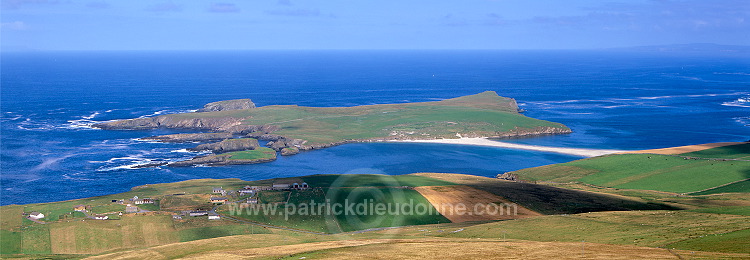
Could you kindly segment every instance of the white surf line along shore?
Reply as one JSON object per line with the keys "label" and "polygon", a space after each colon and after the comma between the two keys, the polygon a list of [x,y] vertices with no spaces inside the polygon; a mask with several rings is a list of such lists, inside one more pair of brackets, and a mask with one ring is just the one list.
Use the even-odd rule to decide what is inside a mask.
{"label": "white surf line along shore", "polygon": [[583,148],[576,148],[554,147],[532,145],[518,144],[496,141],[485,138],[458,138],[456,139],[445,139],[423,140],[406,140],[392,141],[395,142],[420,143],[454,144],[459,145],[469,145],[478,146],[495,147],[526,150],[549,152],[586,157],[592,157],[616,153],[629,152],[624,150],[591,149]]}

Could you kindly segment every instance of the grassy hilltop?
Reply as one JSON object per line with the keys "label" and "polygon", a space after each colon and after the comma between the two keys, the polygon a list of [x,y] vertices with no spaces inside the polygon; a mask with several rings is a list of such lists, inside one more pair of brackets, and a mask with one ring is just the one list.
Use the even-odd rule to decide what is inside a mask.
{"label": "grassy hilltop", "polygon": [[548,127],[566,129],[564,125],[526,117],[520,114],[514,100],[498,96],[495,92],[484,92],[479,94],[441,101],[433,102],[329,108],[292,106],[268,106],[255,109],[195,114],[181,114],[186,117],[234,117],[245,118],[242,124],[255,125],[275,125],[281,128],[273,134],[276,134],[291,138],[306,140],[312,143],[330,143],[348,140],[359,140],[385,138],[396,136],[404,138],[455,138],[457,133],[464,135],[496,136],[515,131],[532,131],[541,127]]}
{"label": "grassy hilltop", "polygon": [[[522,179],[534,179],[538,183],[520,182],[460,174],[424,173],[395,176],[379,175],[317,175],[255,181],[244,181],[237,179],[205,179],[139,186],[125,193],[70,201],[0,207],[0,252],[4,258],[25,257],[127,259],[217,258],[279,258],[300,259],[368,257],[426,257],[437,254],[448,257],[491,257],[500,254],[525,258],[551,257],[562,258],[639,258],[660,259],[689,258],[750,258],[750,192],[743,187],[742,173],[747,173],[747,143],[675,155],[629,154],[606,156],[513,172]],[[300,215],[256,214],[249,211],[237,211],[247,198],[257,199],[260,204],[277,205],[280,211],[312,201],[406,203],[421,205],[430,211],[405,215],[389,214],[384,216],[329,214],[309,216]],[[440,207],[445,203],[473,205],[478,203],[517,204],[517,214],[500,216],[460,215]],[[213,188],[221,187],[226,191],[239,190],[248,185],[266,187],[280,183],[307,183],[312,188],[300,190],[262,190],[251,196],[231,192],[224,195],[213,193]],[[134,197],[155,199],[157,203],[135,205],[148,212],[119,214],[126,206],[112,201]],[[221,216],[221,220],[210,220],[205,216],[172,218],[183,211],[215,209]],[[109,220],[93,220],[72,208],[80,204],[86,205],[89,215],[108,215]],[[44,212],[43,224],[28,220],[22,215],[33,211]],[[209,202],[210,197],[225,196],[230,202],[219,206]]]}

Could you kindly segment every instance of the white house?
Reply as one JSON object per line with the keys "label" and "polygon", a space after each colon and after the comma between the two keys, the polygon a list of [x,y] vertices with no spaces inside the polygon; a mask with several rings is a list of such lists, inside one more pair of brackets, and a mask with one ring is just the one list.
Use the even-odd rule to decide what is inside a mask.
{"label": "white house", "polygon": [[94,219],[99,220],[107,220],[108,218],[108,216],[104,215],[98,215],[94,217]]}
{"label": "white house", "polygon": [[42,213],[38,212],[31,212],[33,213],[29,214],[29,218],[36,219],[40,219],[45,217],[46,216]]}
{"label": "white house", "polygon": [[208,217],[209,220],[219,220],[220,218],[220,216],[216,214],[209,214]]}
{"label": "white house", "polygon": [[250,194],[250,195],[254,194],[255,191],[253,190],[245,189],[241,189],[243,190],[239,190],[240,195],[245,195]]}
{"label": "white house", "polygon": [[154,200],[153,200],[149,198],[145,198],[141,199],[137,199],[133,200],[134,204],[138,205],[143,204],[154,204]]}

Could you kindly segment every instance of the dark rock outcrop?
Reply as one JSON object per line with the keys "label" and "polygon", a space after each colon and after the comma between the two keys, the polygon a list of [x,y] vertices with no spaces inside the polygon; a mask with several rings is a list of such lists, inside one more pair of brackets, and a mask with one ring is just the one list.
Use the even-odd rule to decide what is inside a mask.
{"label": "dark rock outcrop", "polygon": [[204,144],[199,145],[193,148],[187,150],[194,151],[202,151],[209,150],[216,154],[236,151],[253,150],[258,148],[260,146],[257,139],[249,138],[240,138],[236,139],[227,139],[220,142]]}
{"label": "dark rock outcrop", "polygon": [[285,148],[291,148],[293,147],[298,148],[302,146],[307,141],[300,139],[296,139],[280,138],[279,140],[273,141],[268,142],[267,146],[277,151],[280,151]]}
{"label": "dark rock outcrop", "polygon": [[240,135],[247,135],[252,138],[257,138],[250,135],[258,133],[265,134],[280,130],[280,127],[273,125],[233,125],[235,126],[226,127],[222,130],[229,132]]}
{"label": "dark rock outcrop", "polygon": [[300,152],[299,148],[295,147],[289,147],[281,149],[280,154],[283,156],[294,155],[299,153]]}
{"label": "dark rock outcrop", "polygon": [[280,135],[272,134],[271,134],[264,132],[252,132],[254,133],[247,134],[246,137],[255,138],[259,140],[271,141],[275,141],[286,138]]}
{"label": "dark rock outcrop", "polygon": [[505,172],[507,173],[499,174],[496,177],[496,178],[504,180],[513,181],[518,181],[518,176],[515,174],[509,172]]}
{"label": "dark rock outcrop", "polygon": [[206,104],[203,108],[198,110],[197,112],[210,112],[232,110],[238,110],[255,108],[257,106],[249,99],[238,99],[236,100],[230,100],[214,102]]}
{"label": "dark rock outcrop", "polygon": [[201,142],[222,140],[231,138],[234,136],[230,133],[196,133],[192,134],[175,134],[156,136],[141,138],[139,140],[148,140],[164,142]]}

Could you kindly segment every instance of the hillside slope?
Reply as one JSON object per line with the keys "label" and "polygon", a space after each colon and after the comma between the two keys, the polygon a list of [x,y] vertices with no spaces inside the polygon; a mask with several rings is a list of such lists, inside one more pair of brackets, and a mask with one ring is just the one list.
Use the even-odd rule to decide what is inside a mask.
{"label": "hillside slope", "polygon": [[750,177],[750,143],[741,143],[732,145],[673,155],[653,154],[646,153],[640,154],[635,153],[612,155],[585,159],[571,162],[519,170],[511,173],[526,181],[567,182],[577,182],[599,186],[626,189],[651,190],[678,193],[690,193],[711,194],[727,192],[750,192],[748,181]]}

